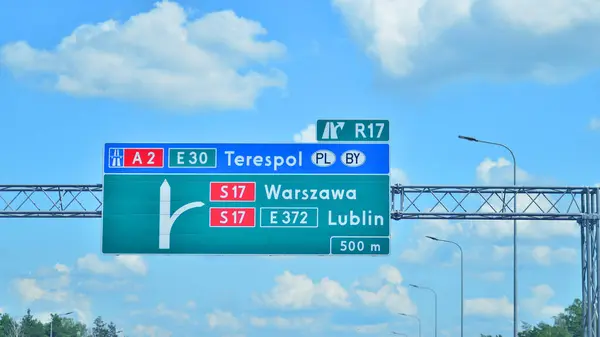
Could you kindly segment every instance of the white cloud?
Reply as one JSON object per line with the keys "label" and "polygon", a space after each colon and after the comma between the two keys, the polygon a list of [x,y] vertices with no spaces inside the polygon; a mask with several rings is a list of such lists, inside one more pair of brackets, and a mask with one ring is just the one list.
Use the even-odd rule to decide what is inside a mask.
{"label": "white cloud", "polygon": [[589,126],[591,130],[600,130],[600,118],[596,117],[595,117],[591,119],[590,122]]}
{"label": "white cloud", "polygon": [[494,317],[498,316],[507,317],[511,317],[513,312],[513,307],[511,302],[505,297],[500,298],[487,298],[465,299],[465,315],[479,316]]}
{"label": "white cloud", "polygon": [[[555,294],[553,290],[549,285],[541,284],[532,288],[530,296],[521,300],[519,306],[521,306],[538,319],[550,318],[562,312],[564,308],[561,306],[548,304],[549,301]],[[478,298],[465,300],[465,315],[494,317],[502,317],[511,318],[513,313],[513,304],[506,296],[499,298]]]}
{"label": "white cloud", "polygon": [[117,289],[126,289],[130,291],[136,290],[138,286],[129,280],[125,279],[116,279],[112,280],[100,279],[89,278],[77,282],[77,286],[84,288],[87,290],[98,291],[113,291]]}
{"label": "white cloud", "polygon": [[136,336],[145,337],[172,337],[173,333],[167,330],[161,328],[157,326],[153,326],[139,325],[139,324],[134,327],[133,332]]}
{"label": "white cloud", "polygon": [[67,266],[66,265],[57,263],[54,268],[54,269],[60,273],[68,273],[70,272],[70,268]]}
{"label": "white cloud", "polygon": [[206,318],[208,322],[208,324],[211,329],[220,328],[224,328],[228,330],[233,330],[233,331],[237,330],[241,328],[241,323],[238,318],[237,318],[230,312],[218,310],[213,311],[213,312],[206,314]]}
{"label": "white cloud", "polygon": [[[486,185],[494,184],[492,185],[502,185],[507,184],[512,185],[514,180],[514,171],[513,164],[501,156],[497,161],[491,160],[490,158],[486,158],[476,167],[476,179]],[[531,176],[525,171],[518,167],[517,168],[517,183],[521,185],[526,182],[531,180]]]}
{"label": "white cloud", "polygon": [[50,312],[37,312],[32,316],[37,319],[44,324],[46,324],[50,322],[52,313]]}
{"label": "white cloud", "polygon": [[418,238],[416,241],[416,247],[412,248],[408,248],[404,249],[400,255],[400,260],[405,262],[416,263],[421,263],[429,260],[429,259],[433,254],[438,246],[438,244],[436,244],[430,240],[425,238]]}
{"label": "white cloud", "polygon": [[22,278],[14,280],[14,285],[22,300],[29,303],[41,300],[56,302],[65,302],[69,295],[65,289],[70,285],[70,270],[67,266],[57,263],[52,270],[45,273],[46,277],[40,281],[35,278]]}
{"label": "white cloud", "polygon": [[125,296],[125,301],[128,302],[139,302],[139,297],[137,295],[133,294],[129,294]]}
{"label": "white cloud", "polygon": [[316,282],[306,275],[295,275],[286,270],[282,275],[277,276],[275,280],[277,285],[267,294],[255,297],[256,300],[270,306],[283,308],[300,309],[318,306],[329,307],[346,307],[350,306],[349,295],[347,291],[337,282],[328,278],[324,278]]}
{"label": "white cloud", "polygon": [[304,129],[294,135],[293,138],[294,142],[301,143],[315,143],[317,142],[316,137],[316,125],[314,124],[310,124]]}
{"label": "white cloud", "polygon": [[442,239],[446,239],[454,235],[464,234],[465,232],[464,226],[460,223],[456,222],[453,223],[447,220],[439,219],[431,219],[427,220],[421,220],[414,228],[414,235],[417,237],[416,242],[416,247],[405,249],[400,255],[400,259],[405,262],[416,263],[428,262],[437,249],[441,246],[439,242],[435,242],[424,237],[430,235]]}
{"label": "white cloud", "polygon": [[535,262],[541,265],[548,266],[555,263],[562,262],[570,263],[577,262],[578,254],[578,250],[571,248],[564,248],[553,249],[548,246],[534,246],[531,252],[531,255]]}
{"label": "white cloud", "polygon": [[136,274],[142,275],[146,275],[147,271],[147,265],[141,256],[137,255],[120,255],[115,257],[115,261],[119,264],[123,266],[127,269]]}
{"label": "white cloud", "polygon": [[[258,39],[268,31],[258,22],[237,16],[233,11],[227,10],[209,13],[197,19],[191,19],[183,8],[175,2],[161,1],[151,10],[133,16],[123,23],[112,20],[79,26],[52,50],[36,49],[23,41],[6,44],[0,50],[0,62],[17,73],[50,75],[55,89],[72,95],[104,97],[148,101],[162,104],[189,107],[207,107],[221,109],[251,108],[262,89],[270,87],[284,87],[286,80],[285,75],[277,70],[259,71],[272,59],[285,55],[285,46],[275,41],[262,41]],[[255,70],[248,68],[256,63]]]}
{"label": "white cloud", "polygon": [[383,334],[381,333],[389,332],[390,328],[388,323],[379,323],[381,324],[359,325],[333,325],[332,330],[336,331],[340,331],[352,333],[367,334]]}
{"label": "white cloud", "polygon": [[523,307],[527,309],[533,315],[538,318],[545,318],[547,319],[557,315],[563,311],[564,307],[557,305],[547,304],[550,300],[555,294],[554,290],[547,284],[541,284],[532,288],[532,296],[529,298],[523,300],[522,303]]}
{"label": "white cloud", "polygon": [[311,325],[315,324],[316,319],[311,317],[300,317],[286,318],[278,316],[274,317],[250,317],[250,324],[255,327],[261,328],[270,327],[275,327],[281,329],[296,329],[300,328],[304,329]]}
{"label": "white cloud", "polygon": [[[557,248],[553,248],[549,246],[541,245],[534,246],[520,245],[518,248],[519,259],[526,259],[539,265],[546,266],[554,265],[558,263],[576,263],[578,260],[578,250],[573,248],[563,247]],[[494,245],[493,244],[491,258],[495,261],[501,261],[513,256],[513,245],[504,246]]]}
{"label": "white cloud", "polygon": [[[417,314],[417,308],[410,298],[406,287],[402,286],[403,277],[398,269],[389,265],[384,265],[379,268],[377,275],[369,278],[357,284],[356,294],[361,300],[363,304],[369,307],[382,307],[393,313],[397,313],[402,312],[408,314]],[[374,289],[362,289],[360,288],[376,288]]]}
{"label": "white cloud", "polygon": [[195,309],[197,306],[196,302],[192,300],[191,300],[186,303],[186,308],[191,309]]}
{"label": "white cloud", "polygon": [[43,289],[36,279],[30,278],[23,279],[17,279],[15,282],[15,286],[17,291],[21,297],[23,301],[28,302],[32,302],[40,300],[45,300],[55,302],[64,302],[68,295],[66,291],[62,290],[49,290]]}
{"label": "white cloud", "polygon": [[77,260],[77,266],[79,269],[88,271],[97,274],[111,275],[115,276],[125,271],[127,271],[141,275],[146,275],[148,269],[147,265],[141,256],[135,255],[121,255],[117,256],[111,261],[104,261],[94,254],[87,254]]}
{"label": "white cloud", "polygon": [[498,271],[491,271],[482,274],[481,277],[483,279],[490,282],[500,282],[504,280],[505,276],[504,272]]}
{"label": "white cloud", "polygon": [[[542,240],[554,237],[576,237],[579,233],[579,227],[575,221],[543,221],[519,220],[517,224],[517,231],[519,238],[535,240]],[[513,220],[491,220],[489,221],[474,221],[473,230],[478,237],[489,239],[501,239],[513,236]],[[537,199],[538,204],[543,203]]]}
{"label": "white cloud", "polygon": [[[155,307],[148,310],[144,310],[138,309],[130,311],[130,315],[147,315],[167,317],[179,321],[186,321],[190,320],[191,316],[186,312],[181,310],[177,310],[170,308],[164,303],[160,303]],[[136,300],[140,300],[137,297],[136,295]]]}
{"label": "white cloud", "polygon": [[187,313],[180,311],[169,309],[165,304],[161,303],[156,308],[156,314],[160,316],[170,317],[171,318],[177,320],[187,320],[191,317]]}
{"label": "white cloud", "polygon": [[[61,311],[72,311],[77,315],[77,319],[87,324],[93,319],[91,311],[91,302],[87,296],[74,292],[68,288],[70,282],[65,282],[66,274],[62,273],[52,278],[47,278],[40,280],[33,278],[14,279],[14,287],[21,299],[26,303],[32,303],[38,301],[43,301],[52,302],[56,305],[60,306]],[[52,286],[58,286],[56,289]]]}
{"label": "white cloud", "polygon": [[397,0],[333,0],[356,40],[377,63],[385,73],[396,79],[413,79],[411,83],[441,81],[464,77],[478,76],[496,79],[530,79],[551,83],[572,79],[600,66],[600,48],[590,44],[600,32],[600,3],[588,0],[558,0],[547,3],[542,9],[537,1],[497,0],[482,1],[470,0],[445,1],[441,0],[419,0],[415,1]]}
{"label": "white cloud", "polygon": [[492,256],[493,260],[499,261],[513,255],[513,247],[511,246],[505,246],[493,245]]}
{"label": "white cloud", "polygon": [[251,317],[250,319],[250,323],[252,326],[259,327],[267,327],[269,324],[269,320],[268,318],[260,317]]}
{"label": "white cloud", "polygon": [[397,184],[407,185],[410,184],[407,174],[402,170],[398,168],[391,168],[390,173],[390,182],[392,185]]}
{"label": "white cloud", "polygon": [[[40,305],[45,306],[52,305],[54,312],[69,311],[74,312],[73,318],[90,325],[94,317],[91,308],[91,301],[89,297],[75,290],[93,279],[88,280],[84,279],[79,281],[72,288],[71,275],[72,268],[64,264],[57,263],[51,268],[41,268],[38,274],[31,274],[27,277],[14,279],[12,284],[15,292],[25,304],[30,305],[35,302],[47,302]],[[119,271],[128,270],[133,272],[142,273],[146,272],[145,264],[142,259],[131,255],[123,259],[117,258],[109,262],[101,261],[94,255],[87,255],[77,261],[78,268],[112,275],[113,271]],[[175,312],[159,306],[156,311],[160,314],[173,317]],[[124,297],[125,301],[138,301],[137,296],[131,294]],[[38,311],[36,315],[43,319],[46,313]],[[113,286],[101,289],[112,289]],[[99,269],[96,269],[99,261]]]}

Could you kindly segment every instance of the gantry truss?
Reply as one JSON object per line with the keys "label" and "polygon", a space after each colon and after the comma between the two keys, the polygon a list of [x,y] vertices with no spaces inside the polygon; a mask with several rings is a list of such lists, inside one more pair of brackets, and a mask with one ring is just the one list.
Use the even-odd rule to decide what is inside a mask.
{"label": "gantry truss", "polygon": [[[583,337],[600,337],[600,285],[599,281],[600,261],[598,256],[600,241],[600,188],[590,187],[577,187],[471,186],[411,186],[393,185],[391,189],[391,218],[397,220],[407,219],[486,220],[530,220],[576,221],[580,225],[581,241],[582,288],[583,318]],[[544,231],[543,224],[540,224],[540,231]],[[514,203],[516,197],[516,208]]]}
{"label": "gantry truss", "polygon": [[[592,187],[460,186],[411,186],[393,185],[391,189],[391,218],[395,220],[417,219],[476,220],[526,220],[575,221],[580,225],[581,233],[583,328],[585,337],[600,337],[600,285],[599,280],[600,260],[598,256],[600,241],[600,188]],[[97,218],[102,216],[102,184],[94,185],[0,185],[0,217],[55,218]],[[516,210],[514,206],[515,196],[517,203]]]}
{"label": "gantry truss", "polygon": [[[393,220],[410,219],[442,219],[457,220],[461,219],[480,220],[571,220],[578,221],[587,214],[593,215],[598,213],[587,202],[594,202],[594,198],[598,193],[598,188],[588,187],[536,187],[476,186],[408,186],[396,185],[391,187],[392,193],[392,216]],[[514,200],[517,195],[517,211],[514,210]]]}
{"label": "gantry truss", "polygon": [[44,218],[55,217],[70,218],[74,217],[79,218],[96,218],[101,217],[102,199],[102,184],[94,185],[0,185],[0,217],[29,217]]}

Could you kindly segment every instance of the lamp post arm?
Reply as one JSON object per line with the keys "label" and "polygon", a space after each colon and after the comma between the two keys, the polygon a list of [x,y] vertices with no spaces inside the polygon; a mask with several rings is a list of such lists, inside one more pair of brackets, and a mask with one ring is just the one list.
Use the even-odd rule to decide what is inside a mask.
{"label": "lamp post arm", "polygon": [[462,257],[463,251],[463,250],[461,246],[457,243],[453,241],[441,239],[437,239],[437,241],[449,243],[455,245],[459,250],[461,254]]}
{"label": "lamp post arm", "polygon": [[457,243],[453,241],[440,239],[436,240],[439,241],[452,244],[456,246],[459,249],[460,253],[460,286],[461,308],[461,337],[464,337],[463,332],[464,334],[464,277],[464,256],[462,246]]}
{"label": "lamp post arm", "polygon": [[477,142],[492,145],[498,146],[503,148],[507,150],[510,154],[512,158],[513,162],[513,171],[514,175],[513,180],[513,184],[516,185],[516,169],[517,165],[516,158],[512,150],[507,146],[503,144],[499,143],[481,140],[477,140]]}

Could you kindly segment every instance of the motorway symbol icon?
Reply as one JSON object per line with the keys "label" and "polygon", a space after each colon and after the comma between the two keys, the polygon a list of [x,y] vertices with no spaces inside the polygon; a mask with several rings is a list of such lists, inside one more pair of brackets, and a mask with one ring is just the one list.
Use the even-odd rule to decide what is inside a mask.
{"label": "motorway symbol icon", "polygon": [[116,149],[110,149],[109,151],[110,155],[109,159],[110,163],[110,167],[123,167],[124,152],[123,149],[118,149],[114,148]]}

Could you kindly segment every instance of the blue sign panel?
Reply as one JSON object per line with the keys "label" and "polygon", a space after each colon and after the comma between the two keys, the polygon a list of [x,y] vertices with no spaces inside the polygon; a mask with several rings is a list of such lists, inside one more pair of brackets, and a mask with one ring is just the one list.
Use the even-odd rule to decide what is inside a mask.
{"label": "blue sign panel", "polygon": [[111,174],[353,174],[390,174],[389,152],[389,144],[327,144],[305,143],[224,144],[204,143],[195,144],[157,143],[107,143],[104,149],[104,173]]}

